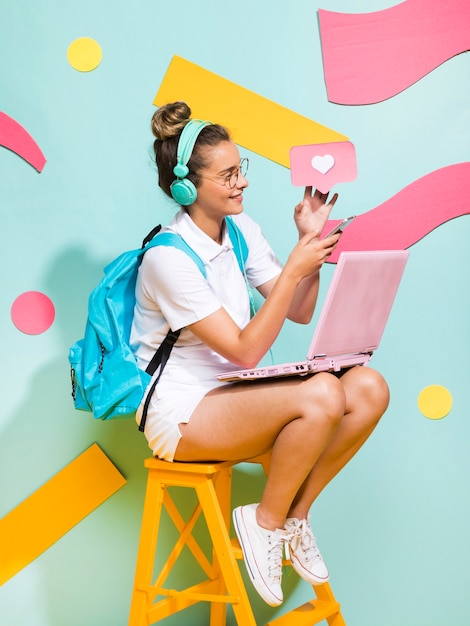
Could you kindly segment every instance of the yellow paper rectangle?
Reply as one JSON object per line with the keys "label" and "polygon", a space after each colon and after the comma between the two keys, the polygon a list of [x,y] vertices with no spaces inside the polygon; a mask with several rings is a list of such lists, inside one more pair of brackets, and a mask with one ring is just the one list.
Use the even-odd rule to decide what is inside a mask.
{"label": "yellow paper rectangle", "polygon": [[289,151],[293,146],[318,143],[346,141],[347,137],[318,123],[255,93],[180,57],[174,56],[164,77],[153,103],[158,106],[179,100],[185,101],[191,108],[193,118],[207,119],[228,127],[235,143],[289,168]]}
{"label": "yellow paper rectangle", "polygon": [[93,444],[78,457],[70,463],[0,520],[0,585],[8,580],[31,562],[126,483],[125,479],[97,444]]}

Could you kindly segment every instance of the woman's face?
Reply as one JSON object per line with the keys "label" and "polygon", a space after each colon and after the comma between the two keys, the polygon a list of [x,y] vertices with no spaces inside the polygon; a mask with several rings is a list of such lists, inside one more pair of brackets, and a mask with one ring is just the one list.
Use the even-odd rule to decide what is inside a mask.
{"label": "woman's face", "polygon": [[[224,217],[228,215],[241,213],[243,209],[243,191],[248,185],[248,181],[239,171],[240,163],[240,157],[238,149],[232,141],[224,141],[214,146],[208,146],[204,148],[204,157],[210,165],[198,173],[202,181],[197,189],[198,196],[193,206],[203,210],[209,217]],[[229,187],[230,175],[239,172],[238,177],[233,188]]]}

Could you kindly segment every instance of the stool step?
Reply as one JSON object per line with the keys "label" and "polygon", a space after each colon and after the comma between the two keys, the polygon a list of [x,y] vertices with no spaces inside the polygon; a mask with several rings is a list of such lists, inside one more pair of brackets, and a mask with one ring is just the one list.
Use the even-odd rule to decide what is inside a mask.
{"label": "stool step", "polygon": [[324,620],[328,620],[329,626],[345,626],[345,622],[341,616],[339,603],[334,603],[315,600],[311,600],[286,614],[275,619],[267,623],[266,626],[310,626],[318,624]]}
{"label": "stool step", "polygon": [[169,472],[172,474],[189,474],[209,476],[215,475],[225,469],[233,467],[235,463],[230,461],[209,463],[178,463],[161,460],[153,457],[145,460],[144,463],[145,467],[150,470],[157,471]]}

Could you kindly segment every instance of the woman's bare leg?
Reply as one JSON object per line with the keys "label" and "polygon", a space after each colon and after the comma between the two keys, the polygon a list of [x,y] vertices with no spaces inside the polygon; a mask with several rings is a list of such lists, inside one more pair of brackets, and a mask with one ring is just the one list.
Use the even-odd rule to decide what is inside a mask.
{"label": "woman's bare leg", "polygon": [[388,386],[379,374],[367,368],[353,368],[340,378],[324,373],[308,378],[258,384],[234,385],[215,390],[206,396],[197,408],[188,424],[180,425],[182,436],[174,458],[183,461],[248,459],[270,451],[271,461],[265,488],[260,503],[238,507],[234,512],[234,524],[252,582],[262,597],[274,606],[282,602],[281,576],[284,544],[288,544],[292,566],[308,583],[319,584],[328,580],[329,574],[308,521],[311,504],[321,491],[361,447],[374,428],[388,404]]}
{"label": "woman's bare leg", "polygon": [[297,378],[276,382],[249,384],[236,384],[214,390],[203,399],[192,416],[189,423],[180,425],[182,436],[175,455],[175,460],[186,461],[219,460],[242,460],[257,456],[272,449],[271,471],[268,476],[265,491],[257,513],[257,519],[261,526],[269,529],[282,528],[294,498],[315,464],[333,438],[346,410],[346,401],[343,383],[331,374],[321,373],[305,379]]}
{"label": "woman's bare leg", "polygon": [[295,497],[290,510],[288,516],[300,519],[306,518],[312,504],[325,487],[351,459],[365,442],[373,431],[388,405],[389,399],[389,392],[387,384],[379,373],[367,367],[355,367],[344,374],[341,379],[346,395],[346,413],[332,439],[318,459],[309,475]]}

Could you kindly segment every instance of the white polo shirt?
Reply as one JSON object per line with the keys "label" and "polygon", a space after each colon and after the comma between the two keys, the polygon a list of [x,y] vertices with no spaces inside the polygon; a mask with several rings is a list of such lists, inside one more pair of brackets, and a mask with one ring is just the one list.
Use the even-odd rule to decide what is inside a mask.
{"label": "white polo shirt", "polygon": [[[140,266],[136,288],[136,304],[131,336],[131,344],[141,368],[145,368],[168,331],[169,325],[174,330],[183,329],[173,350],[159,385],[165,380],[213,387],[218,384],[214,377],[217,373],[237,367],[211,350],[189,331],[185,327],[206,317],[223,307],[241,329],[250,321],[250,310],[248,292],[244,277],[239,267],[228,233],[224,233],[222,244],[218,244],[197,227],[185,211],[180,211],[169,226],[162,230],[180,234],[203,261],[207,274],[206,279],[191,258],[183,250],[165,246],[157,246],[147,251]],[[268,281],[280,273],[282,266],[264,237],[259,226],[244,213],[232,217],[245,237],[249,252],[246,264],[246,272],[249,283],[254,288]]]}

